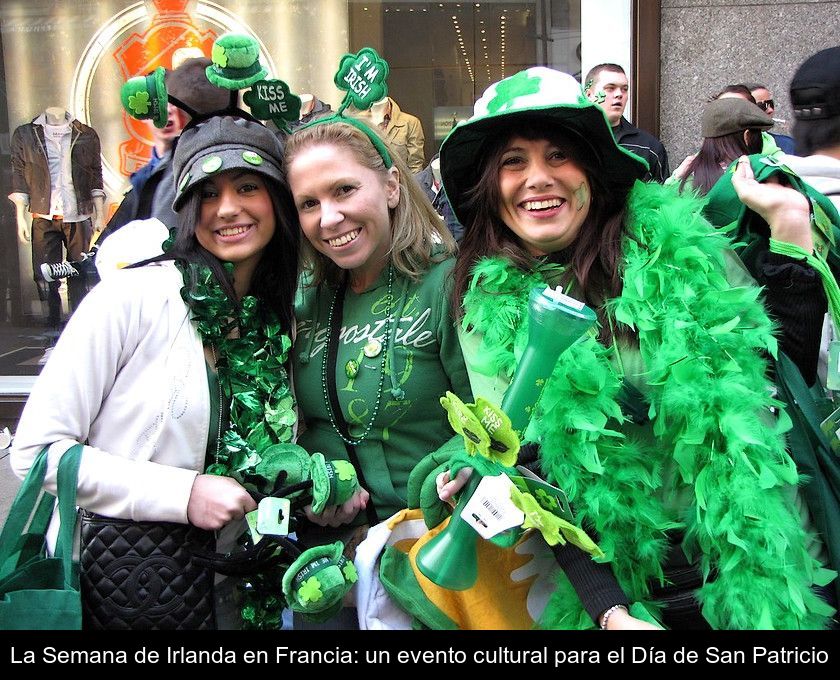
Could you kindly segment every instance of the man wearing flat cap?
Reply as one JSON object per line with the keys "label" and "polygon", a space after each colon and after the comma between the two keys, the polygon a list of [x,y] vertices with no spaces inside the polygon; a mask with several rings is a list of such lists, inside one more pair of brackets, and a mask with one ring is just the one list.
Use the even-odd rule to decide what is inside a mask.
{"label": "man wearing flat cap", "polygon": [[813,187],[831,199],[840,211],[840,46],[822,50],[805,61],[796,72],[790,85],[790,96],[795,118],[793,133],[798,156],[784,156],[783,161]]}

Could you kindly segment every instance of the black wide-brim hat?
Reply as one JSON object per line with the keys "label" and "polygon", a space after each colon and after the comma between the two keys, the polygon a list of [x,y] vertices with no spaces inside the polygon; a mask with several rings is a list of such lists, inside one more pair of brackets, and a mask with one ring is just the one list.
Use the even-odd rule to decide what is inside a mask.
{"label": "black wide-brim hat", "polygon": [[560,130],[581,141],[586,149],[595,155],[598,177],[611,189],[628,190],[637,179],[643,179],[649,167],[645,161],[617,144],[603,110],[586,98],[579,83],[570,75],[543,67],[533,67],[502,80],[489,87],[475,104],[473,116],[455,127],[443,142],[440,153],[442,183],[457,218],[464,224],[466,220],[464,205],[466,193],[476,185],[481,172],[480,162],[485,145],[501,130],[507,130],[518,121],[541,120],[556,124]]}

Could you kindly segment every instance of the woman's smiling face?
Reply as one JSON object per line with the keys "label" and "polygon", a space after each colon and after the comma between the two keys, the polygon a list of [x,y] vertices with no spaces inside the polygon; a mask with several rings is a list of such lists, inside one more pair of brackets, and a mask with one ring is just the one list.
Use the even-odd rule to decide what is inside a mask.
{"label": "woman's smiling face", "polygon": [[288,168],[288,178],[303,232],[316,251],[324,254],[340,268],[351,271],[355,278],[368,279],[380,271],[386,262],[391,245],[391,227],[390,210],[398,205],[400,193],[399,174],[395,167],[381,172],[371,169],[360,163],[350,149],[334,144],[316,144],[301,150],[293,158]]}
{"label": "woman's smiling face", "polygon": [[195,232],[196,239],[207,250],[221,260],[239,265],[248,262],[257,263],[273,236],[276,228],[274,209],[265,181],[261,175],[243,170],[231,170],[205,180],[198,189],[201,197],[201,206],[199,219]]}
{"label": "woman's smiling face", "polygon": [[519,238],[526,249],[533,255],[543,255],[566,248],[574,242],[589,212],[591,193],[590,185],[584,170],[568,156],[561,146],[546,139],[530,140],[514,135],[503,148],[498,171],[500,202],[498,209],[499,217]]}

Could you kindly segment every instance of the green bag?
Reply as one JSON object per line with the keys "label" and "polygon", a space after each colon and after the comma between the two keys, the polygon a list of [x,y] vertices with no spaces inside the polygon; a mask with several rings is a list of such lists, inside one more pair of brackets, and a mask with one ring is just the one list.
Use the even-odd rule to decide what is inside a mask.
{"label": "green bag", "polygon": [[81,629],[82,623],[78,565],[73,563],[73,547],[76,518],[76,489],[82,446],[76,444],[62,456],[58,468],[58,488],[60,528],[54,557],[47,555],[45,535],[54,511],[55,497],[42,490],[47,464],[47,448],[41,451],[20,487],[0,536],[0,630],[35,630]]}

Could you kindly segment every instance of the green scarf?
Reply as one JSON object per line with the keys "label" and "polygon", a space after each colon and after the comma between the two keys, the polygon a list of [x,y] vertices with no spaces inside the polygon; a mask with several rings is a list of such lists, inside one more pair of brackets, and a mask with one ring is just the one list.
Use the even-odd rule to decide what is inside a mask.
{"label": "green scarf", "polygon": [[[776,354],[776,342],[757,287],[731,287],[725,275],[724,254],[731,243],[700,216],[701,203],[693,196],[680,196],[670,187],[637,183],[628,200],[628,233],[623,244],[623,292],[605,303],[602,315],[635,329],[646,372],[646,402],[651,438],[626,437],[619,395],[622,385],[614,349],[601,346],[594,337],[586,337],[562,356],[544,391],[534,421],[539,436],[543,469],[552,481],[564,489],[575,507],[577,521],[594,527],[606,557],[629,597],[656,611],[649,585],[664,582],[662,565],[668,550],[667,530],[684,531],[683,551],[698,565],[705,582],[696,594],[709,625],[718,629],[821,628],[832,610],[811,592],[811,583],[824,583],[831,578],[806,552],[807,538],[790,499],[790,485],[798,484],[797,470],[785,450],[784,434],[791,422],[782,409],[774,421],[770,410],[782,407],[772,396],[764,353]],[[546,269],[523,273],[501,257],[479,261],[465,301],[465,329],[483,334],[482,372],[511,374],[527,334],[527,305],[529,289],[546,281]],[[593,625],[564,575],[541,621],[548,628],[585,628]],[[680,513],[667,512],[665,499],[690,498]],[[662,480],[667,470],[674,470],[673,481]]]}

